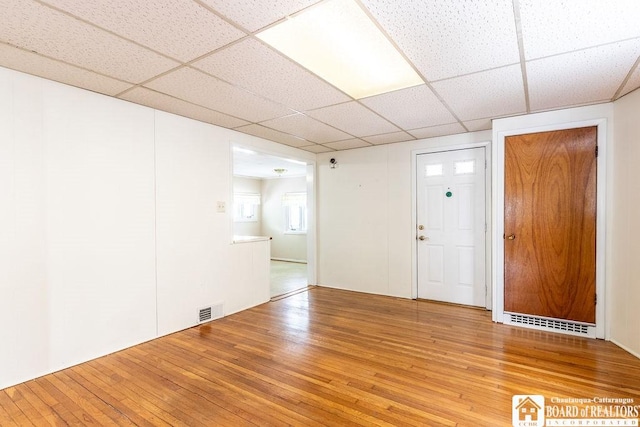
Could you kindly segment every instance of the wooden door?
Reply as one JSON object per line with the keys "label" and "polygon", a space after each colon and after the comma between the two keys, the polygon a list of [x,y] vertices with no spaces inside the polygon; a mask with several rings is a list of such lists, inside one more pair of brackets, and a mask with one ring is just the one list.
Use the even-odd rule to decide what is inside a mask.
{"label": "wooden door", "polygon": [[484,307],[486,291],[485,268],[485,151],[483,147],[418,155],[417,161],[417,214],[418,298],[428,299]]}
{"label": "wooden door", "polygon": [[595,323],[596,231],[596,183],[597,127],[581,128],[506,137],[505,145],[505,311],[591,323]]}

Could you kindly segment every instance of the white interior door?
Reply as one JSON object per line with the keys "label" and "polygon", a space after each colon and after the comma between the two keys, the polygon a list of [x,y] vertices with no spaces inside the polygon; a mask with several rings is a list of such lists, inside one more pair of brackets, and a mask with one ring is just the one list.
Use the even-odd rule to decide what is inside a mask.
{"label": "white interior door", "polygon": [[485,148],[475,148],[417,155],[417,214],[418,298],[484,307],[486,294],[485,261],[486,216],[485,211]]}

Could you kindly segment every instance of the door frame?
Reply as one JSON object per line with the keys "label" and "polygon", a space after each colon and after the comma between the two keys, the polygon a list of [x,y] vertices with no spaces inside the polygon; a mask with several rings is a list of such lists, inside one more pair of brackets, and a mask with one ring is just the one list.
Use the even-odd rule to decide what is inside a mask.
{"label": "door frame", "polygon": [[[525,120],[515,120],[516,126],[507,126],[503,131],[497,125],[494,129],[492,160],[495,166],[492,186],[492,190],[495,194],[493,201],[493,239],[495,243],[492,256],[493,262],[493,309],[492,320],[503,324],[505,319],[504,306],[504,241],[502,237],[504,233],[504,184],[505,162],[505,140],[507,136],[577,128],[593,126],[597,126],[597,146],[598,144],[596,199],[596,292],[597,296],[595,338],[608,339],[608,332],[606,328],[606,274],[605,270],[606,238],[606,171],[608,136],[608,120],[606,113],[593,118],[577,121],[566,120],[550,124],[541,124],[535,123],[535,118],[528,123],[521,123],[519,127],[517,123]],[[549,113],[543,113],[539,116],[548,117]]]}
{"label": "door frame", "polygon": [[[307,214],[307,280],[309,284],[317,284],[317,220],[316,216],[317,178],[316,161],[297,154],[286,154],[288,152],[278,151],[260,146],[248,144],[242,144],[231,141],[229,145],[229,156],[230,160],[229,177],[231,185],[229,191],[229,200],[233,201],[233,185],[234,173],[233,169],[234,161],[234,148],[244,149],[253,151],[257,153],[306,163]],[[231,231],[231,244],[233,244],[233,214],[228,215],[229,226]],[[295,148],[287,147],[286,149],[296,150]],[[233,212],[232,201],[230,212]]]}
{"label": "door frame", "polygon": [[491,183],[492,173],[492,145],[491,141],[486,141],[482,142],[416,149],[411,151],[411,182],[412,204],[412,227],[411,231],[412,239],[412,278],[411,299],[417,299],[418,291],[418,263],[417,240],[417,218],[418,214],[417,207],[418,190],[417,181],[417,161],[419,155],[463,150],[468,149],[481,148],[485,148],[485,160],[487,165],[485,171],[485,220],[486,224],[485,241],[485,285],[486,289],[485,302],[485,308],[491,311],[493,300],[492,294],[493,290],[491,285],[492,271],[492,222],[491,210],[492,208],[492,187]]}

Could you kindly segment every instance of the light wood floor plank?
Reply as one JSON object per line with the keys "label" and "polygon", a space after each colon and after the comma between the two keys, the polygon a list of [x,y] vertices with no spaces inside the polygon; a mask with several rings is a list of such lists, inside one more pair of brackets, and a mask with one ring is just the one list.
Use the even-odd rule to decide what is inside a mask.
{"label": "light wood floor plank", "polygon": [[4,426],[5,425],[11,426],[12,425],[34,425],[25,415],[9,395],[4,391],[0,391],[0,425]]}
{"label": "light wood floor plank", "polygon": [[[173,356],[171,351],[165,346],[160,356],[147,352],[142,352],[137,348],[128,355],[141,361],[152,359],[156,366],[154,371],[162,375],[166,375],[182,387],[200,395],[212,404],[222,407],[246,420],[250,423],[266,422],[270,425],[289,425],[302,422],[306,425],[316,425],[313,421],[283,407],[274,404],[271,408],[279,410],[268,413],[264,413],[266,401],[259,402],[238,392],[232,384],[220,384],[210,379],[212,371],[208,369],[199,362],[193,363],[180,356]],[[256,412],[262,412],[261,416],[255,416]]]}
{"label": "light wood floor plank", "polygon": [[35,410],[41,415],[37,422],[35,421],[38,425],[63,426],[67,424],[54,412],[50,406],[46,404],[36,395],[32,392],[26,382],[15,387],[16,391],[20,392],[26,401],[28,401]]}
{"label": "light wood floor plank", "polygon": [[541,394],[547,397],[611,397],[630,398],[640,405],[640,360],[608,342],[493,324],[487,311],[424,301],[414,301],[317,287],[193,328],[0,391],[0,425],[26,425],[247,426],[348,426],[510,426],[513,394]]}
{"label": "light wood floor plank", "polygon": [[43,418],[39,411],[37,411],[29,401],[25,399],[21,392],[15,387],[10,387],[4,390],[5,392],[10,398],[17,408],[21,411],[20,422],[29,424],[32,423],[36,423],[40,425],[46,424],[46,421],[43,421]]}

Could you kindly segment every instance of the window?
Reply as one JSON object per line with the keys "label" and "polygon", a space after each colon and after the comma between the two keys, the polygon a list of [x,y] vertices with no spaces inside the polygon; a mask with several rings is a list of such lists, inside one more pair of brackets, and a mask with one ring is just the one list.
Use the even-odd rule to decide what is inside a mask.
{"label": "window", "polygon": [[260,194],[252,193],[234,193],[234,222],[258,222],[257,213],[257,208],[260,204]]}
{"label": "window", "polygon": [[284,220],[285,227],[284,228],[284,233],[297,234],[303,234],[307,232],[307,216],[306,193],[302,192],[296,193],[285,193],[283,196]]}
{"label": "window", "polygon": [[430,165],[426,165],[425,171],[425,175],[426,177],[439,176],[443,175],[443,165],[441,164],[428,164]]}
{"label": "window", "polygon": [[467,174],[473,174],[475,169],[475,161],[473,160],[468,160],[464,161],[458,161],[454,163],[454,174],[456,175]]}

